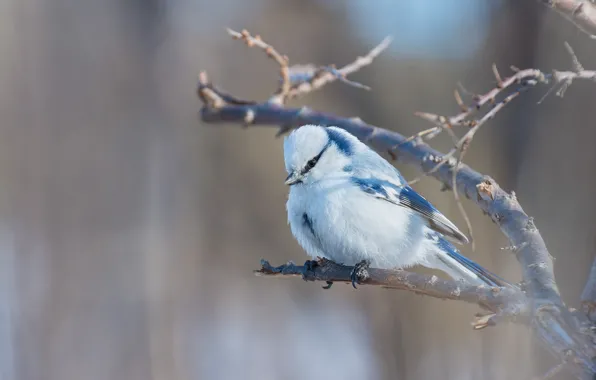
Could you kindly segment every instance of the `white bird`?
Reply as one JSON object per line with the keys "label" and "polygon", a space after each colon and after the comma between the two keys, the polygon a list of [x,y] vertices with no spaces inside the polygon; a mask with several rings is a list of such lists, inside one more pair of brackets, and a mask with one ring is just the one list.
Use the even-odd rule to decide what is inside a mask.
{"label": "white bird", "polygon": [[[506,282],[459,253],[449,240],[458,243],[468,243],[467,237],[450,221],[425,199],[411,188],[396,168],[354,136],[340,128],[305,125],[297,129],[284,139],[284,159],[288,176],[285,183],[291,187],[287,204],[288,220],[292,233],[299,243],[312,258],[323,257],[339,263],[356,267],[352,273],[352,283],[354,287],[360,273],[369,266],[387,269],[404,268],[419,265],[443,271],[453,278],[474,285],[505,286]],[[309,265],[315,265],[315,261],[308,261]]]}

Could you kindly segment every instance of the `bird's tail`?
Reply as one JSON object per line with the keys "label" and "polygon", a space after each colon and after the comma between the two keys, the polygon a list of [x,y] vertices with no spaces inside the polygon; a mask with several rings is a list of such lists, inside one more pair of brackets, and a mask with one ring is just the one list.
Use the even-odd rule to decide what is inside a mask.
{"label": "bird's tail", "polygon": [[435,235],[432,239],[438,249],[435,250],[435,259],[433,264],[436,268],[445,272],[455,279],[461,279],[472,285],[478,286],[483,285],[503,287],[512,287],[514,286],[500,277],[490,272],[471,260],[460,254],[456,248],[451,243],[441,236]]}

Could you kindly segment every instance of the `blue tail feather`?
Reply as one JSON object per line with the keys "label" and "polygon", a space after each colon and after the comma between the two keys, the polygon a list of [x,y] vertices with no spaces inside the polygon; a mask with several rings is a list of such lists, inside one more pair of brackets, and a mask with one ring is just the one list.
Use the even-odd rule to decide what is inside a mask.
{"label": "blue tail feather", "polygon": [[497,275],[485,269],[475,262],[460,254],[454,246],[447,240],[444,237],[435,235],[434,239],[441,250],[445,252],[449,256],[455,260],[464,267],[474,273],[489,286],[508,287],[512,287],[514,286]]}

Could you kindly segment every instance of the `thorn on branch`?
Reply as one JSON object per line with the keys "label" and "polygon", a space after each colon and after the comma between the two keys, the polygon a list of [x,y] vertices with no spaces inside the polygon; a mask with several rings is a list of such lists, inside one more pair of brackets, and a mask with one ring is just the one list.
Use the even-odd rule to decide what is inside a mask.
{"label": "thorn on branch", "polygon": [[467,112],[469,111],[469,107],[465,105],[459,93],[456,88],[456,90],[454,90],[454,94],[456,101],[456,102],[460,108],[461,111],[463,112]]}
{"label": "thorn on branch", "polygon": [[498,71],[496,64],[493,63],[492,67],[493,73],[496,79],[496,87],[500,89],[502,89],[504,84]]}
{"label": "thorn on branch", "polygon": [[199,75],[199,84],[197,90],[197,94],[204,104],[210,107],[217,109],[223,107],[226,103],[223,99],[212,87],[208,79],[208,77],[205,71],[201,71]]}
{"label": "thorn on branch", "polygon": [[571,57],[572,63],[572,69],[577,73],[579,73],[585,70],[583,66],[580,62],[577,56],[571,46],[566,40],[564,44],[568,52]]}

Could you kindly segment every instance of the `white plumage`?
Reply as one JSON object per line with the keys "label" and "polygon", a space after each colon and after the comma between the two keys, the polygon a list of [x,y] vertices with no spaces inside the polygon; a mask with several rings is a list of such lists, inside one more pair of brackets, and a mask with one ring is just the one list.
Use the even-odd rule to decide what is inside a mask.
{"label": "white plumage", "polygon": [[305,125],[292,132],[284,141],[284,158],[288,177],[285,183],[291,186],[287,205],[288,219],[293,235],[308,254],[314,258],[324,257],[346,265],[355,265],[366,259],[375,268],[407,268],[418,264],[444,271],[453,278],[460,279],[472,284],[503,285],[502,280],[460,254],[447,239],[461,243],[468,243],[466,236],[426,200],[409,187],[397,169],[351,134],[339,128]]}

